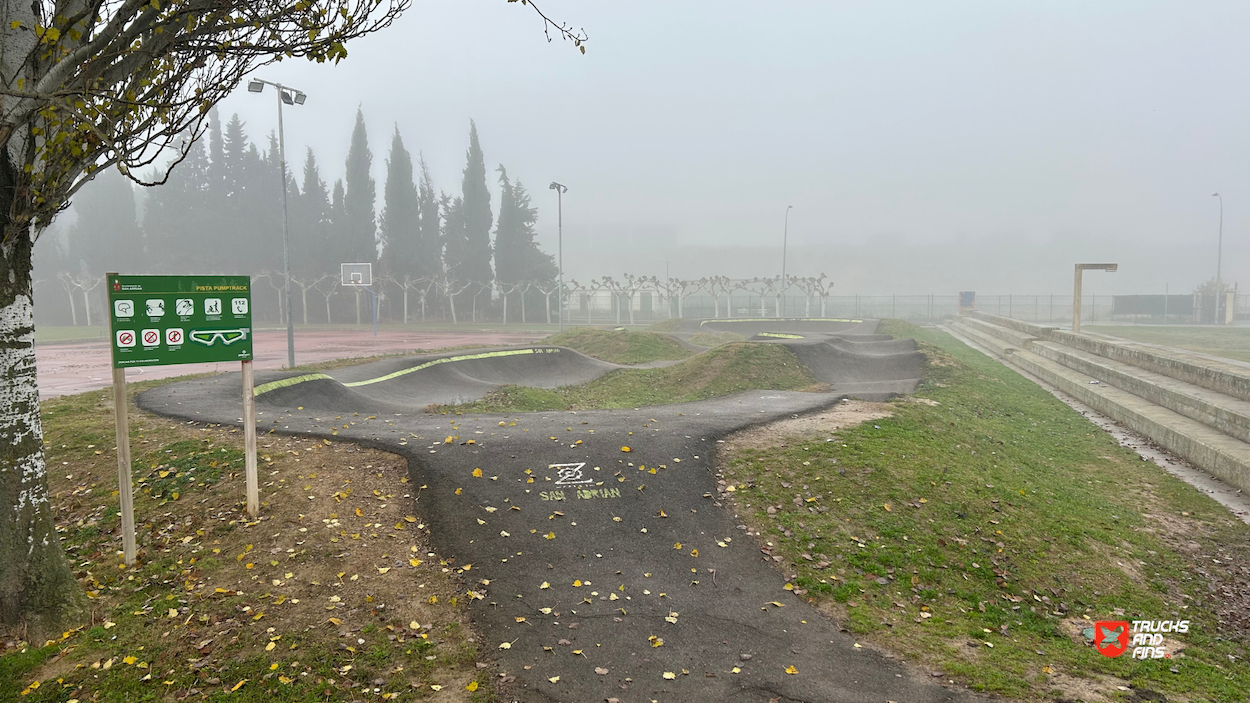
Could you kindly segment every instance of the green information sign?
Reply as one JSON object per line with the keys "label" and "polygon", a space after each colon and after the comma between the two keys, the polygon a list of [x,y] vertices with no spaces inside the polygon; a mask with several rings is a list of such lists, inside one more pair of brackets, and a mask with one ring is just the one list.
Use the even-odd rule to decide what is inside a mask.
{"label": "green information sign", "polygon": [[133,276],[110,274],[107,278],[113,361],[114,368],[251,360],[253,355],[250,290],[250,276]]}

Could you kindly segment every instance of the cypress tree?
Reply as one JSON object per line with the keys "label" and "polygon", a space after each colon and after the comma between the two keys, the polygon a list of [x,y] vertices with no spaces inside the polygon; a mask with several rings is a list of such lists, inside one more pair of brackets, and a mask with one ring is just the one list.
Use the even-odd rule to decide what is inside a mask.
{"label": "cypress tree", "polygon": [[419,234],[418,238],[417,275],[421,277],[430,278],[441,272],[441,255],[442,251],[440,205],[440,200],[434,189],[434,185],[427,165],[422,156],[419,161],[421,176],[418,190],[419,210]]}
{"label": "cypress tree", "polygon": [[[486,182],[486,171],[475,123],[471,121],[470,144],[466,156],[467,163],[463,173],[462,188],[462,212],[464,232],[464,251],[459,265],[458,278],[487,286],[492,283],[490,231],[493,219],[490,202],[490,195]],[[485,300],[490,300],[487,292]]]}
{"label": "cypress tree", "polygon": [[293,200],[291,228],[292,268],[295,276],[306,279],[314,279],[326,273],[337,273],[338,262],[330,260],[335,253],[331,240],[328,220],[330,207],[325,183],[321,178],[313,150],[309,147],[306,152],[301,191]]}
{"label": "cypress tree", "polygon": [[346,163],[343,228],[339,232],[344,238],[344,251],[351,257],[343,261],[372,262],[376,259],[376,225],[374,208],[376,199],[376,186],[371,174],[372,155],[369,149],[362,109],[358,109]]}
{"label": "cypress tree", "polygon": [[383,248],[383,264],[390,273],[402,281],[405,276],[414,277],[418,276],[420,241],[420,203],[417,189],[413,182],[413,164],[409,153],[404,147],[400,133],[396,125],[387,164],[387,173],[384,188],[384,206],[380,220],[380,231]]}
{"label": "cypress tree", "polygon": [[78,220],[67,232],[67,265],[71,271],[100,275],[107,271],[144,272],[146,261],[143,236],[136,217],[135,196],[130,180],[114,170],[108,170],[101,173],[74,197],[73,206]]}

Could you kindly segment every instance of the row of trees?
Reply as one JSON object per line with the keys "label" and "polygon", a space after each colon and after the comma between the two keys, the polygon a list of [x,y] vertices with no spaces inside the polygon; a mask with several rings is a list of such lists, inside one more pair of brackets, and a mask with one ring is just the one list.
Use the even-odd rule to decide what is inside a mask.
{"label": "row of trees", "polygon": [[[338,293],[339,264],[346,262],[375,263],[375,273],[422,300],[435,288],[456,293],[440,297],[435,314],[453,318],[469,309],[475,318],[493,305],[506,306],[511,299],[514,315],[541,304],[557,275],[554,260],[535,243],[537,212],[524,185],[498,166],[499,213],[494,221],[485,163],[475,124],[471,124],[460,195],[437,191],[424,158],[413,159],[397,127],[391,138],[380,212],[376,213],[377,189],[371,173],[373,159],[362,112],[358,111],[346,162],[345,176],[328,187],[312,148],[307,149],[299,182],[291,172],[281,179],[278,146],[272,133],[264,151],[248,140],[244,125],[236,114],[223,126],[214,111],[209,117],[208,138],[194,144],[166,184],[146,191],[141,216],[130,180],[114,172],[103,172],[74,199],[77,219],[62,241],[41,245],[37,275],[45,280],[56,278],[69,297],[71,318],[88,323],[102,318],[96,291],[104,271],[135,273],[250,273],[282,270],[280,185],[285,181],[289,200],[292,285],[304,303],[314,289],[326,294],[327,321],[331,317],[329,299]],[[492,303],[491,289],[506,292]]]}

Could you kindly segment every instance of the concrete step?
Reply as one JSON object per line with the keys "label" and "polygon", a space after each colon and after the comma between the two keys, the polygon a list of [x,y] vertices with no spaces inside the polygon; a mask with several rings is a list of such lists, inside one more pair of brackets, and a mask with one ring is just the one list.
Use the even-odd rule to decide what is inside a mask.
{"label": "concrete step", "polygon": [[1018,347],[1027,349],[1031,342],[1040,340],[1040,337],[986,321],[973,317],[964,316],[958,319],[958,323],[966,327],[979,330],[984,333],[998,338]]}
{"label": "concrete step", "polygon": [[957,318],[947,325],[961,335],[965,336],[1000,357],[1006,357],[1023,348],[988,333],[981,327],[968,324],[967,318]]}
{"label": "concrete step", "polygon": [[1130,392],[1146,400],[1174,411],[1245,442],[1250,442],[1250,402],[1151,371],[1052,342],[1039,341],[1031,345],[1030,351],[1073,370]]}
{"label": "concrete step", "polygon": [[[1243,490],[1250,491],[1250,444],[1121,388],[1100,381],[1104,380],[1072,369],[1032,351],[1001,346],[1009,363],[1051,385],[1101,413],[1143,435],[1202,469]],[[979,338],[970,334],[970,338],[979,343],[992,338],[985,334]],[[966,326],[955,326],[955,331],[962,335],[970,329]]]}

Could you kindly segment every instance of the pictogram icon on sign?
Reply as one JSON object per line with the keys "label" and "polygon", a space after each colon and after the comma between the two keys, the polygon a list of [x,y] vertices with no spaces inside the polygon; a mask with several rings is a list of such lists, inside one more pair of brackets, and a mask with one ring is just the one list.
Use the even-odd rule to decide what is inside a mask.
{"label": "pictogram icon on sign", "polygon": [[148,316],[153,317],[163,316],[165,303],[162,299],[148,299],[146,302],[146,312]]}
{"label": "pictogram icon on sign", "polygon": [[194,314],[194,301],[191,299],[176,299],[175,304],[175,310],[177,315],[182,316],[188,316]]}
{"label": "pictogram icon on sign", "polygon": [[182,344],[184,339],[183,334],[183,330],[179,328],[171,328],[166,330],[166,344],[173,346]]}
{"label": "pictogram icon on sign", "polygon": [[119,318],[128,318],[132,316],[134,312],[134,305],[132,300],[116,300],[114,303],[114,308],[115,316]]}
{"label": "pictogram icon on sign", "polygon": [[221,299],[210,298],[204,300],[205,306],[205,315],[220,315],[222,310]]}
{"label": "pictogram icon on sign", "polygon": [[123,348],[130,348],[136,346],[136,340],[135,333],[130,330],[119,330],[116,335],[116,342],[118,347]]}
{"label": "pictogram icon on sign", "polygon": [[248,304],[248,299],[244,298],[232,298],[232,312],[237,315],[242,315],[247,314],[249,305]]}
{"label": "pictogram icon on sign", "polygon": [[160,331],[155,329],[147,329],[142,331],[141,338],[144,346],[155,346],[159,344],[160,340]]}

